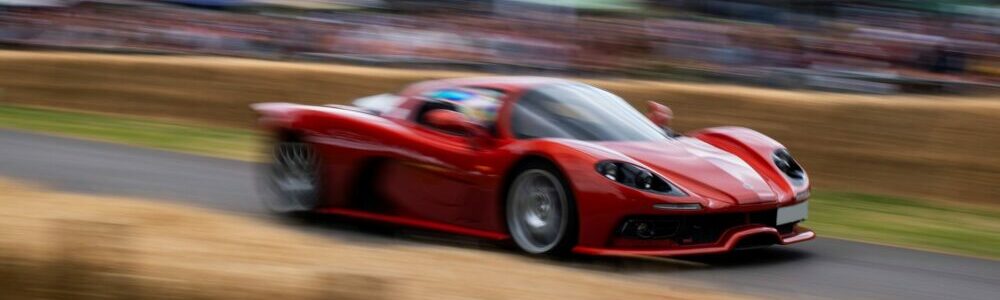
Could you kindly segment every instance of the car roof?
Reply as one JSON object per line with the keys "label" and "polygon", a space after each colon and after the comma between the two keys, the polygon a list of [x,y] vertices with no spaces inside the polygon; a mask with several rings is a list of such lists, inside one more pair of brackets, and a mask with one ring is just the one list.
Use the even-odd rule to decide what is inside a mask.
{"label": "car roof", "polygon": [[471,87],[501,90],[511,92],[521,90],[535,86],[544,84],[565,83],[572,83],[576,81],[564,79],[548,77],[532,76],[485,76],[481,77],[470,77],[443,79],[425,81],[413,84],[405,88],[399,95],[406,96],[419,95],[429,91],[448,88],[467,87]]}

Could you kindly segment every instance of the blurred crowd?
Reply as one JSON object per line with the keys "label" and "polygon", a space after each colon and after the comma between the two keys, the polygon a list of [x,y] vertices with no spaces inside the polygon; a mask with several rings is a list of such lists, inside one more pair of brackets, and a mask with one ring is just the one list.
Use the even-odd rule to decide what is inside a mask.
{"label": "blurred crowd", "polygon": [[533,72],[579,75],[606,75],[730,80],[784,87],[828,89],[883,93],[969,85],[998,85],[1000,79],[1000,6],[932,2],[936,5],[918,5],[911,1],[627,1],[601,6],[582,6],[589,1],[496,0],[492,1],[310,1],[308,5],[293,1],[246,2],[240,1],[140,1],[132,0],[54,1],[0,0],[0,45],[7,47],[36,47],[150,53],[210,54],[277,59],[344,61],[369,64],[406,65],[465,68],[497,72]]}

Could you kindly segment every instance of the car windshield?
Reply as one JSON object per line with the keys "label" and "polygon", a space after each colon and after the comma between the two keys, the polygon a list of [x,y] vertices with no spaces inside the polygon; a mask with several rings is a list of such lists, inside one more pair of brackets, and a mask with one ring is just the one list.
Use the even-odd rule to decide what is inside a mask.
{"label": "car windshield", "polygon": [[575,83],[563,83],[542,86],[529,91],[515,103],[511,118],[511,130],[517,139],[545,138],[564,138],[593,141],[640,141],[662,139],[668,139],[664,132],[623,100],[609,92],[588,85]]}

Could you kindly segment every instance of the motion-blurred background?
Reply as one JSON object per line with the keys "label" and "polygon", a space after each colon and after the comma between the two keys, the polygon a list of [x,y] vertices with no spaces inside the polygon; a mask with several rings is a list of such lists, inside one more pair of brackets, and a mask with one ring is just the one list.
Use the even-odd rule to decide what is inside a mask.
{"label": "motion-blurred background", "polygon": [[[986,299],[999,294],[1000,239],[1000,5],[990,0],[644,0],[494,0],[490,1],[300,0],[0,0],[0,298],[324,299],[378,299],[663,298],[733,299],[744,295],[796,299],[827,298]],[[808,226],[822,238],[796,247],[672,263],[603,260],[558,262],[530,259],[451,237],[411,238],[337,225],[305,226],[324,236],[304,236],[262,220],[250,162],[259,161],[262,137],[255,129],[250,103],[276,101],[316,104],[346,103],[354,98],[393,91],[420,80],[491,74],[571,77],[614,92],[642,110],[647,100],[672,106],[678,131],[727,125],[751,127],[784,143],[808,171],[814,184]],[[196,154],[189,156],[43,136],[36,133]],[[208,213],[131,198],[169,200],[214,209]],[[948,255],[874,246],[870,242],[940,252]],[[218,210],[253,217],[240,220],[217,215]]]}
{"label": "motion-blurred background", "polygon": [[443,67],[499,72],[538,72],[582,76],[599,75],[725,81],[781,87],[876,93],[955,91],[997,83],[998,70],[997,28],[999,9],[987,0],[919,1],[904,0],[862,1],[784,0],[779,1],[589,0],[400,1],[390,0],[181,0],[171,1],[91,0],[0,0],[0,43],[16,47],[140,53],[228,55],[259,58]]}

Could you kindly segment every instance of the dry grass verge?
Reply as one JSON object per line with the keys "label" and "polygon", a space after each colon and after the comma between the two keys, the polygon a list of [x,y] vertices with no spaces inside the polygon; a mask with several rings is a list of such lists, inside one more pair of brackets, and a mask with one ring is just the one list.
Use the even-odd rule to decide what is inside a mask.
{"label": "dry grass verge", "polygon": [[149,201],[55,193],[0,180],[0,244],[0,298],[7,299],[317,299],[686,299],[737,299],[741,297],[700,290],[677,283],[651,285],[624,280],[613,275],[549,264],[534,259],[490,252],[434,246],[359,246],[293,232],[250,219]]}
{"label": "dry grass verge", "polygon": [[[736,86],[638,81],[587,80],[615,92],[637,105],[649,100],[657,100],[673,106],[678,115],[677,126],[685,130],[716,125],[735,125],[751,127],[770,135],[785,143],[809,169],[817,186],[828,189],[1000,204],[1000,103],[1000,96],[973,98],[898,96],[869,96],[771,90]],[[249,103],[268,101],[286,101],[310,103],[342,102],[355,97],[394,90],[418,80],[480,74],[443,71],[391,69],[335,65],[276,62],[229,58],[202,57],[134,56],[69,53],[43,53],[0,51],[0,98],[2,102],[147,116],[248,128],[252,126],[253,114],[246,108]]]}

